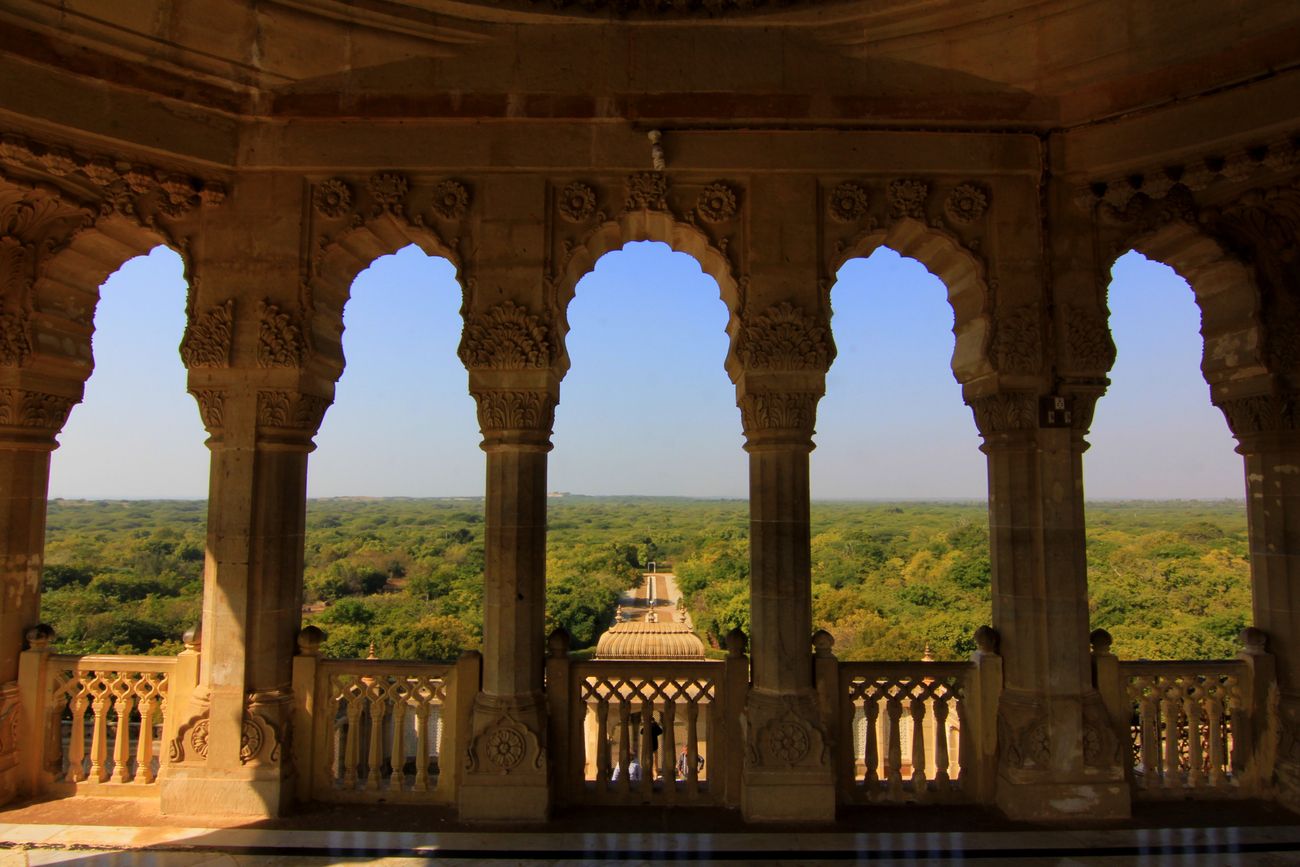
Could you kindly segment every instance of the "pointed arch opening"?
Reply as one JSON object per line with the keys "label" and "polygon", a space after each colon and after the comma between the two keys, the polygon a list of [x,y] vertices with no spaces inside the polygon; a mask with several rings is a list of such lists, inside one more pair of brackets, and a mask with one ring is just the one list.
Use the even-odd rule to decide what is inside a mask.
{"label": "pointed arch opening", "polygon": [[336,386],[334,403],[323,421],[309,465],[307,531],[304,582],[307,620],[321,626],[329,637],[322,650],[329,656],[359,658],[371,651],[386,659],[451,659],[481,644],[483,549],[482,529],[484,464],[474,406],[456,350],[461,334],[461,292],[454,265],[445,257],[430,255],[422,245],[410,244],[375,258],[348,287],[340,345],[348,361]]}
{"label": "pointed arch opening", "polygon": [[57,625],[58,648],[71,653],[176,653],[182,648],[181,635],[200,620],[209,462],[205,432],[186,389],[186,371],[177,352],[186,324],[186,283],[181,256],[162,245],[146,255],[130,259],[101,286],[94,315],[94,372],[85,386],[83,402],[72,410],[51,460],[42,596],[42,618]]}
{"label": "pointed arch opening", "polygon": [[881,243],[865,257],[846,260],[830,292],[837,356],[828,373],[826,395],[819,404],[816,444],[811,460],[814,624],[835,636],[837,657],[845,659],[963,659],[973,648],[973,631],[988,621],[990,603],[985,461],[979,450],[980,438],[949,361],[953,354],[955,309],[950,288],[920,262]]}

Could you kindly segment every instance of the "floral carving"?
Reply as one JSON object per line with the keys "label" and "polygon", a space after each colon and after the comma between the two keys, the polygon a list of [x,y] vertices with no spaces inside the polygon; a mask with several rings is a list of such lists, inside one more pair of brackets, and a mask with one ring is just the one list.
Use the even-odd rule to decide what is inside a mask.
{"label": "floral carving", "polygon": [[1266,334],[1269,360],[1274,371],[1280,373],[1294,373],[1300,370],[1300,316],[1276,317],[1268,327]]}
{"label": "floral carving", "polygon": [[0,392],[0,425],[4,425],[38,429],[57,432],[62,428],[72,407],[76,403],[74,399],[58,395],[7,388],[2,388]]}
{"label": "floral carving", "polygon": [[469,193],[461,183],[453,180],[446,180],[439,183],[434,190],[433,207],[436,213],[441,217],[448,220],[461,219],[467,211],[470,200]]}
{"label": "floral carving", "polygon": [[190,178],[182,175],[168,174],[160,177],[159,184],[162,194],[158,203],[159,208],[167,215],[174,218],[180,217],[191,210],[198,203],[198,191]]}
{"label": "floral carving", "polygon": [[289,426],[291,407],[292,402],[290,394],[285,391],[258,391],[257,396],[257,422],[259,426],[284,428]]}
{"label": "floral carving", "polygon": [[567,221],[573,223],[581,223],[586,221],[594,215],[596,207],[596,193],[589,185],[579,182],[574,182],[567,185],[560,194],[557,207],[562,217]]}
{"label": "floral carving", "polygon": [[1033,429],[1037,427],[1037,409],[1034,395],[1027,392],[1004,392],[981,397],[968,401],[973,412],[978,429],[983,435],[987,435],[1012,431]]}
{"label": "floral carving", "polygon": [[697,200],[696,209],[701,218],[710,223],[719,223],[730,219],[737,214],[737,201],[735,193],[728,185],[719,182],[708,185],[700,194]]}
{"label": "floral carving", "polygon": [[663,174],[655,172],[644,172],[630,175],[626,180],[627,194],[625,209],[629,211],[642,209],[655,210],[667,210],[667,179]]}
{"label": "floral carving", "polygon": [[301,366],[307,349],[301,327],[292,315],[282,312],[279,307],[266,301],[261,301],[258,308],[260,323],[257,356],[258,365],[264,368]]}
{"label": "floral carving", "polygon": [[789,302],[782,302],[751,318],[744,324],[739,343],[739,353],[744,364],[750,369],[777,370],[827,370],[834,355],[828,329],[819,318],[805,312]]}
{"label": "floral carving", "polygon": [[483,431],[528,430],[549,432],[553,424],[555,400],[548,394],[541,391],[476,391],[473,395],[477,403],[477,413],[480,427]]}
{"label": "floral carving", "polygon": [[82,173],[96,185],[102,187],[108,186],[119,179],[119,174],[115,166],[110,160],[103,158],[97,158],[88,161],[81,167]]}
{"label": "floral carving", "polygon": [[1072,305],[1067,310],[1067,347],[1074,366],[1094,371],[1108,371],[1115,361],[1116,350],[1105,319],[1092,313],[1088,308]]}
{"label": "floral carving", "polygon": [[503,770],[509,770],[515,767],[523,758],[525,747],[524,740],[518,732],[508,728],[497,728],[488,735],[485,745],[485,754],[490,763]]}
{"label": "floral carving", "polygon": [[76,171],[78,167],[77,162],[71,153],[64,148],[56,147],[50,149],[40,157],[39,161],[51,174],[61,177]]}
{"label": "floral carving", "polygon": [[896,219],[906,217],[925,220],[925,205],[929,190],[928,183],[918,179],[894,179],[887,187],[887,199],[891,216]]}
{"label": "floral carving", "polygon": [[798,763],[807,755],[810,747],[809,737],[802,725],[788,720],[773,724],[768,730],[768,750],[778,760],[792,764]]}
{"label": "floral carving", "polygon": [[216,389],[192,389],[190,392],[196,400],[205,429],[211,431],[223,428],[224,418],[223,414],[224,406],[224,392]]}
{"label": "floral carving", "polygon": [[180,353],[185,366],[190,369],[201,368],[223,368],[228,366],[233,337],[233,315],[234,299],[228,299],[225,303],[212,308],[193,320],[186,331],[180,347]]}
{"label": "floral carving", "polygon": [[297,429],[314,433],[318,428],[330,403],[328,399],[312,394],[298,394],[283,390],[264,390],[257,393],[257,422],[260,427]]}
{"label": "floral carving", "polygon": [[1285,392],[1280,394],[1262,394],[1220,401],[1218,405],[1223,412],[1233,434],[1238,437],[1269,432],[1288,432],[1300,429],[1300,393]]}
{"label": "floral carving", "polygon": [[313,206],[318,213],[327,218],[334,219],[344,216],[351,209],[352,199],[351,187],[344,180],[337,178],[331,178],[317,185],[313,191]]}
{"label": "floral carving", "polygon": [[400,214],[404,208],[404,201],[409,188],[409,183],[404,176],[394,173],[381,173],[371,177],[368,182],[368,189],[379,213],[387,212],[396,214]]}
{"label": "floral carving", "polygon": [[530,314],[526,308],[506,300],[483,313],[475,314],[467,319],[458,355],[467,368],[513,369],[540,368],[548,366],[553,359],[553,348],[549,341],[549,328],[538,316]]}
{"label": "floral carving", "polygon": [[1006,312],[998,319],[995,346],[995,353],[1001,373],[1020,374],[1032,374],[1040,370],[1042,349],[1039,318],[1036,308],[1025,305]]}
{"label": "floral carving", "polygon": [[263,731],[257,723],[250,719],[244,719],[241,730],[240,751],[239,755],[241,764],[246,764],[260,754],[265,740]]}
{"label": "floral carving", "polygon": [[192,751],[198,756],[206,759],[208,752],[209,720],[205,717],[195,722],[190,732],[189,740]]}
{"label": "floral carving", "polygon": [[749,394],[740,400],[743,428],[748,433],[770,430],[793,430],[811,432],[815,422],[816,406],[820,396],[812,392],[774,392]]}
{"label": "floral carving", "polygon": [[982,187],[970,182],[957,185],[949,194],[944,205],[945,214],[952,223],[964,225],[975,222],[984,216],[988,205],[988,195]]}
{"label": "floral carving", "polygon": [[25,364],[31,349],[28,331],[28,318],[25,312],[4,310],[3,302],[0,302],[0,366],[9,367],[21,367]]}
{"label": "floral carving", "polygon": [[859,220],[866,214],[869,200],[867,192],[861,185],[850,182],[845,182],[838,185],[832,192],[828,200],[828,210],[831,217],[837,221],[847,223]]}

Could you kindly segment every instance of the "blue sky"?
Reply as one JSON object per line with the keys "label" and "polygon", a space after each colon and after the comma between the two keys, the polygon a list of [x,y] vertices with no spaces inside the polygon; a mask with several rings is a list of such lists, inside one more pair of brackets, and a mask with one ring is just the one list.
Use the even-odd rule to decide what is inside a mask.
{"label": "blue sky", "polygon": [[[726,311],[714,283],[691,258],[659,244],[637,243],[604,257],[581,283],[569,312],[571,369],[563,384],[550,465],[550,489],[582,493],[744,497],[748,479],[733,388],[724,373]],[[853,260],[842,269],[831,293],[838,353],[820,409],[811,478],[814,498],[983,498],[986,469],[974,423],[950,371],[952,315],[943,285],[919,264],[882,249],[868,260]],[[347,367],[310,459],[309,495],[480,496],[484,469],[473,405],[458,358],[460,296],[451,266],[410,248],[377,261],[358,278],[345,314]],[[201,497],[206,495],[208,459],[203,432],[176,349],[184,326],[185,289],[178,256],[162,248],[128,263],[105,284],[96,318],[96,370],[52,457],[51,497]],[[1118,355],[1109,392],[1099,404],[1084,465],[1089,498],[1242,497],[1242,461],[1200,374],[1199,314],[1188,286],[1169,269],[1131,254],[1117,262],[1109,300]]]}

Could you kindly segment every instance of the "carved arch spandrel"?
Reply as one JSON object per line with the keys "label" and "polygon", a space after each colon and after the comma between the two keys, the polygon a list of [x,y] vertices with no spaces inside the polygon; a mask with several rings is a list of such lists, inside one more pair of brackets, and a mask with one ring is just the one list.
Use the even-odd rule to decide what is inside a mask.
{"label": "carved arch spandrel", "polygon": [[[952,367],[955,379],[962,385],[996,371],[996,360],[991,357],[993,338],[992,294],[984,262],[953,235],[911,217],[902,217],[886,227],[871,227],[838,249],[829,264],[829,273],[834,274],[850,259],[868,257],[878,248],[884,246],[903,256],[917,260],[944,283],[954,315],[953,331],[955,339]],[[825,281],[823,303],[829,311],[831,281]]]}
{"label": "carved arch spandrel", "polygon": [[736,350],[741,327],[740,316],[744,304],[745,278],[738,276],[728,255],[714,243],[707,233],[691,223],[680,220],[667,210],[635,209],[599,223],[579,242],[569,248],[551,287],[551,300],[554,310],[558,346],[557,366],[562,376],[570,366],[565,339],[569,330],[567,310],[575,295],[578,282],[593,270],[598,260],[605,254],[623,249],[626,244],[636,241],[655,241],[665,243],[674,251],[689,254],[718,285],[720,297],[728,309],[727,335],[731,338],[726,365],[729,372],[737,369]]}

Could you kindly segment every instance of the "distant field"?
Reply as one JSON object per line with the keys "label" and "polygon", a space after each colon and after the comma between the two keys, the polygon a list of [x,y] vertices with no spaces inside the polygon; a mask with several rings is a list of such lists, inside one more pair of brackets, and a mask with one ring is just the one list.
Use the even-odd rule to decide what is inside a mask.
{"label": "distant field", "polygon": [[[481,642],[482,499],[379,499],[359,497],[309,501],[304,584],[310,615],[330,636],[324,652],[338,656],[364,655],[372,641],[380,657],[448,659]],[[845,659],[918,658],[927,645],[937,659],[958,658],[970,653],[974,629],[990,621],[987,517],[985,503],[971,501],[828,501],[813,504],[812,529],[814,625],[835,635],[837,655]],[[1208,658],[1234,655],[1237,632],[1248,622],[1250,601],[1244,505],[1239,501],[1122,501],[1087,505],[1091,623],[1112,631],[1116,652],[1124,658]],[[206,513],[204,501],[53,501],[49,509],[42,619],[56,627],[61,652],[175,653],[181,633],[199,619]],[[547,630],[561,624],[573,635],[575,648],[589,647],[610,619],[620,591],[636,582],[646,561],[672,565],[707,644],[736,626],[748,630],[748,504],[742,500],[562,496],[549,499]]]}

